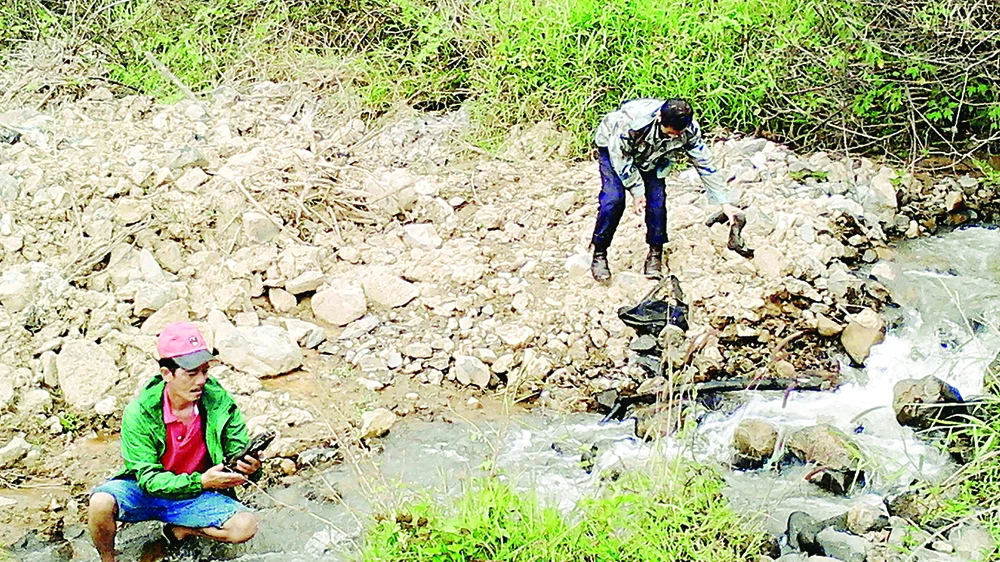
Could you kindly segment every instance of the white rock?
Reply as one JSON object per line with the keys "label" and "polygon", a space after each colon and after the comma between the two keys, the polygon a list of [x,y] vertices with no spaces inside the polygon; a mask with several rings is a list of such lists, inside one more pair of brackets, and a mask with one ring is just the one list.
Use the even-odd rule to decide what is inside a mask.
{"label": "white rock", "polygon": [[260,319],[255,311],[238,312],[234,317],[234,322],[237,327],[252,327],[260,325]]}
{"label": "white rock", "polygon": [[271,242],[280,232],[282,225],[268,217],[262,214],[255,212],[245,212],[242,217],[242,224],[244,233],[250,241],[262,243]]}
{"label": "white rock", "polygon": [[181,191],[189,193],[193,193],[197,192],[199,186],[210,180],[210,176],[200,168],[196,167],[187,170],[181,177],[175,180],[175,186]]}
{"label": "white rock", "polygon": [[311,349],[320,345],[326,338],[325,330],[316,324],[293,318],[287,318],[283,321],[290,336],[304,348]]}
{"label": "white rock", "polygon": [[578,279],[586,277],[590,272],[591,256],[584,254],[575,254],[567,259],[564,266],[568,274],[571,279]]}
{"label": "white rock", "polygon": [[188,321],[191,313],[189,303],[183,299],[177,299],[167,303],[147,318],[141,326],[140,330],[143,334],[152,335],[158,335],[166,325],[173,322]]}
{"label": "white rock", "polygon": [[12,399],[14,394],[14,389],[11,381],[9,380],[0,373],[0,411],[3,411],[8,406]]}
{"label": "white rock", "polygon": [[323,284],[326,278],[322,271],[310,270],[304,272],[292,279],[286,282],[285,286],[285,290],[294,295],[298,295],[307,292],[316,290]]}
{"label": "white rock", "polygon": [[387,367],[391,370],[399,369],[403,364],[403,360],[402,356],[399,351],[392,350],[387,353],[385,358]]}
{"label": "white rock", "polygon": [[368,307],[363,288],[353,281],[332,282],[329,288],[318,291],[311,299],[313,312],[316,318],[333,325],[344,326],[360,318],[366,314]]}
{"label": "white rock", "polygon": [[523,325],[513,324],[502,326],[496,329],[496,334],[502,341],[513,349],[517,349],[524,346],[535,337],[535,331],[531,328]]}
{"label": "white rock", "polygon": [[457,380],[462,384],[467,386],[472,384],[481,388],[486,388],[489,383],[491,375],[489,367],[477,358],[467,355],[460,355],[456,354],[454,357],[454,373]]}
{"label": "white rock", "polygon": [[389,308],[395,308],[405,306],[419,295],[419,289],[413,284],[381,268],[371,268],[362,279],[362,284],[366,298],[378,305]]}
{"label": "white rock", "polygon": [[566,213],[577,203],[577,193],[573,191],[570,191],[559,196],[554,203],[553,208],[560,213]]}
{"label": "white rock", "polygon": [[22,395],[18,405],[18,412],[24,414],[44,414],[51,410],[53,402],[52,397],[46,390],[39,388],[35,388],[26,392]]}
{"label": "white rock", "polygon": [[411,358],[430,358],[433,354],[433,350],[429,344],[421,342],[415,342],[409,344],[404,347],[403,352],[405,355]]}
{"label": "white rock", "polygon": [[773,278],[781,277],[787,267],[787,262],[784,253],[773,247],[764,247],[756,250],[754,254],[753,261],[755,267],[763,276]]}
{"label": "white rock", "polygon": [[81,410],[89,408],[102,398],[119,380],[120,373],[113,359],[96,343],[85,340],[73,340],[64,343],[56,359],[59,384],[64,400],[73,407]]}
{"label": "white rock", "polygon": [[436,229],[433,224],[427,223],[418,223],[414,224],[408,224],[403,226],[406,238],[410,243],[420,247],[433,248],[439,248],[443,245],[443,240],[438,234]]}
{"label": "white rock", "polygon": [[863,364],[870,352],[871,347],[881,342],[885,336],[885,322],[875,311],[866,308],[857,314],[851,316],[848,324],[841,334],[841,342],[847,352],[856,363]]}
{"label": "white rock", "polygon": [[0,468],[6,468],[11,466],[23,458],[28,452],[32,450],[32,446],[22,436],[16,436],[2,448],[0,448]]}
{"label": "white rock", "polygon": [[280,314],[283,314],[294,310],[298,303],[296,297],[291,293],[285,290],[277,288],[271,288],[268,292],[268,298],[274,310]]}
{"label": "white rock", "polygon": [[338,337],[338,339],[345,340],[354,339],[370,332],[378,326],[380,322],[379,318],[373,315],[367,315],[348,325]]}
{"label": "white rock", "polygon": [[286,373],[301,366],[303,356],[297,342],[283,329],[275,326],[235,327],[222,337],[217,336],[216,346],[218,350],[220,360],[236,369],[259,378]]}
{"label": "white rock", "polygon": [[103,416],[109,416],[113,414],[117,411],[117,399],[113,396],[109,396],[95,403],[94,408],[95,412]]}
{"label": "white rock", "polygon": [[388,433],[398,418],[392,411],[384,408],[380,408],[366,412],[362,414],[361,438],[366,439],[380,437]]}

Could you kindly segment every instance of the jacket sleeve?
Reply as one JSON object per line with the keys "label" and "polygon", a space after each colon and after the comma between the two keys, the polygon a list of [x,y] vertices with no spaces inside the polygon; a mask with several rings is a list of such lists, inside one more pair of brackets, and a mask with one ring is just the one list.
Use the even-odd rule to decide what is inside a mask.
{"label": "jacket sleeve", "polygon": [[634,157],[635,151],[630,136],[631,131],[626,128],[623,132],[611,136],[608,146],[609,155],[613,169],[620,179],[624,187],[636,198],[644,197],[645,193],[644,183],[638,170],[634,164]]}
{"label": "jacket sleeve", "polygon": [[243,450],[249,442],[249,437],[247,427],[243,416],[235,403],[231,403],[228,418],[222,431],[222,447],[225,459],[227,459]]}
{"label": "jacket sleeve", "polygon": [[730,202],[730,194],[722,173],[716,166],[710,151],[703,141],[700,129],[695,132],[685,148],[692,164],[696,169],[707,192],[709,204],[722,205]]}
{"label": "jacket sleeve", "polygon": [[203,491],[199,473],[179,475],[165,470],[160,458],[156,442],[165,440],[165,435],[158,439],[154,434],[155,428],[147,423],[142,423],[141,414],[137,409],[127,408],[123,417],[121,436],[122,454],[127,472],[134,474],[140,489],[153,496],[173,498],[184,498],[196,496]]}

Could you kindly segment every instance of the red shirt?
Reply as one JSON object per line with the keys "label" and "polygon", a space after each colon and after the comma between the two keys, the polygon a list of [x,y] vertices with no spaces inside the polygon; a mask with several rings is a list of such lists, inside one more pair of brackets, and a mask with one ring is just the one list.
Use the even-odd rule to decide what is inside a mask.
{"label": "red shirt", "polygon": [[166,432],[167,446],[161,460],[165,470],[178,474],[190,474],[205,471],[213,465],[206,446],[202,429],[202,421],[199,409],[195,406],[193,419],[186,425],[173,414],[165,389],[163,401],[163,419],[166,426]]}

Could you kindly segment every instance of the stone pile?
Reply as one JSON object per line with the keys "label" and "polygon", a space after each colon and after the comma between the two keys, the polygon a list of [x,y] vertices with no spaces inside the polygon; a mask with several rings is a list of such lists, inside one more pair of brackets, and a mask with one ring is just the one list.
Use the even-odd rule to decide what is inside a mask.
{"label": "stone pile", "polygon": [[[379,392],[403,378],[430,390],[444,385],[474,394],[498,390],[519,399],[535,397],[561,409],[589,409],[597,392],[636,387],[646,374],[625,361],[633,333],[617,318],[617,308],[637,301],[653,284],[638,273],[645,252],[641,217],[626,216],[610,255],[615,277],[609,287],[594,284],[588,273],[588,247],[600,181],[592,162],[570,163],[529,147],[565,145],[551,124],[512,135],[510,158],[461,158],[464,112],[436,117],[404,111],[371,130],[335,96],[320,96],[307,85],[263,82],[239,90],[229,87],[170,105],[100,86],[71,97],[10,98],[0,110],[0,127],[16,133],[0,145],[0,440],[10,446],[20,426],[34,449],[72,442],[72,420],[114,426],[114,417],[155,370],[155,336],[166,323],[179,320],[197,321],[225,364],[215,374],[234,392],[253,427],[303,427],[326,415],[261,382],[306,368],[337,384]],[[679,278],[691,310],[685,343],[702,342],[683,374],[689,379],[837,371],[828,351],[861,364],[885,331],[877,312],[887,292],[877,282],[851,273],[856,264],[876,262],[898,217],[895,172],[865,159],[839,159],[823,154],[804,157],[763,138],[727,138],[712,145],[750,219],[743,236],[757,252],[750,261],[726,248],[726,226],[704,226],[708,214],[696,175],[690,170],[669,177],[670,268]],[[0,91],[22,92],[24,84],[58,76],[62,52],[0,74]],[[390,418],[381,414],[351,420],[359,435],[375,436]]]}

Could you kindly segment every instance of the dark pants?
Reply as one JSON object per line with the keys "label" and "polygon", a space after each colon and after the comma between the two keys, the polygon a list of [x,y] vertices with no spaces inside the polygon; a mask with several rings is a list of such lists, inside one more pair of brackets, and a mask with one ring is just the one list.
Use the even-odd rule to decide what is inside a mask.
{"label": "dark pants", "polygon": [[[607,148],[598,147],[598,158],[602,187],[599,197],[599,208],[592,243],[596,251],[606,251],[610,245],[625,209],[625,189],[617,173],[613,170]],[[646,204],[645,208],[646,242],[652,246],[662,246],[667,242],[666,219],[665,184],[664,180],[656,177],[656,171],[639,172],[645,187]]]}

